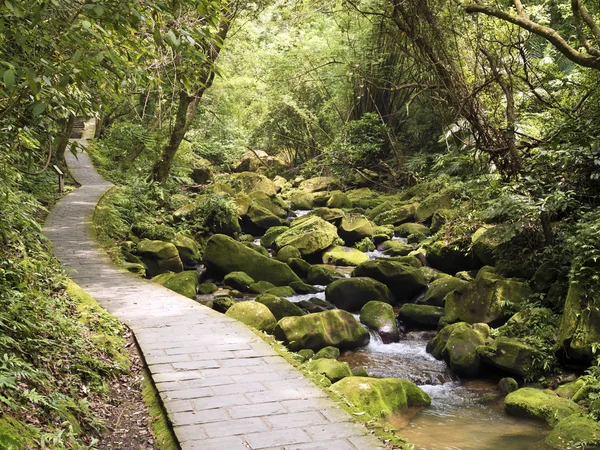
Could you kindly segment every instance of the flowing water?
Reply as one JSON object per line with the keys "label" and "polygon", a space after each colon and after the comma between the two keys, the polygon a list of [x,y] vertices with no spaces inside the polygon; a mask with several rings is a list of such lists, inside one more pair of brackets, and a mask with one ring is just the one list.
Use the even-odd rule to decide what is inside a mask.
{"label": "flowing water", "polygon": [[401,378],[413,381],[432,397],[432,405],[427,408],[392,417],[390,421],[400,430],[398,434],[408,440],[416,450],[546,450],[543,440],[550,430],[544,424],[510,417],[503,412],[502,401],[493,399],[498,393],[495,388],[498,380],[483,380],[461,381],[453,376],[443,361],[437,361],[424,350],[427,342],[435,332],[410,332],[399,343],[383,344],[376,334],[372,334],[369,346],[350,352],[345,352],[340,359],[347,362],[353,367],[364,366],[371,376]]}

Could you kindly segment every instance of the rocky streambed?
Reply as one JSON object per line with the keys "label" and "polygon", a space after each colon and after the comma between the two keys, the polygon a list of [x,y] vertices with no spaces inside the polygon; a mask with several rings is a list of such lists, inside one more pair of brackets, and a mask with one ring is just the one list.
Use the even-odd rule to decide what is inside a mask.
{"label": "rocky streambed", "polygon": [[545,390],[526,387],[524,380],[536,379],[557,366],[557,348],[582,364],[592,343],[581,336],[581,324],[573,324],[570,316],[578,311],[576,290],[568,291],[573,307],[561,317],[549,308],[529,300],[551,295],[557,278],[551,267],[542,265],[531,275],[497,258],[497,227],[485,226],[475,232],[468,244],[449,235],[443,224],[451,218],[457,195],[451,191],[430,192],[418,189],[396,195],[380,194],[365,188],[346,192],[337,190],[337,180],[325,177],[295,182],[278,179],[274,181],[254,173],[242,173],[212,185],[213,192],[203,194],[173,212],[173,221],[193,220],[196,208],[205,208],[205,202],[228,196],[236,206],[238,216],[220,215],[210,234],[191,236],[180,233],[170,240],[138,239],[122,246],[132,271],[146,274],[165,286],[276,337],[330,385],[330,389],[360,412],[395,424],[410,441],[425,449],[562,448],[600,440],[600,426],[586,415],[594,410],[594,390],[585,377],[567,376]]}

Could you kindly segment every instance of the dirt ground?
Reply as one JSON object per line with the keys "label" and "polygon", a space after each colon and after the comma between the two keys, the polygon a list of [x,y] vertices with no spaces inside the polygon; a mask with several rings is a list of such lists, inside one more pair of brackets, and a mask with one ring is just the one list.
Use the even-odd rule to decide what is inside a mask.
{"label": "dirt ground", "polygon": [[126,337],[127,342],[126,346],[130,355],[131,365],[130,373],[112,381],[106,403],[94,405],[99,413],[106,422],[108,429],[98,438],[99,442],[94,446],[99,450],[158,450],[150,428],[151,416],[149,411],[144,402],[142,393],[143,381],[143,367],[138,350],[130,332],[127,332]]}

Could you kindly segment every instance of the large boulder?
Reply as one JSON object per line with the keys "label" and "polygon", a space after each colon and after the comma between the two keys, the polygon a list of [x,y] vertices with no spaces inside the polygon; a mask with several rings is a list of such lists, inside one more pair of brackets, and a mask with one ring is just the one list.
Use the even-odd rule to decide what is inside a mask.
{"label": "large boulder", "polygon": [[237,271],[231,272],[225,275],[223,279],[223,282],[226,287],[232,288],[241,292],[249,292],[250,285],[254,284],[256,280],[255,280],[244,272]]}
{"label": "large boulder", "polygon": [[259,191],[252,191],[249,195],[253,203],[267,209],[273,214],[278,217],[282,219],[286,219],[288,215],[289,208],[287,204],[277,196],[273,197],[269,196],[263,192]]}
{"label": "large boulder", "polygon": [[343,276],[330,266],[313,265],[308,268],[306,279],[307,283],[314,285],[319,285],[324,286],[328,285],[332,283],[336,280],[343,278]]}
{"label": "large boulder", "polygon": [[442,209],[448,209],[452,208],[453,200],[455,196],[453,192],[447,190],[431,194],[425,198],[418,206],[415,213],[415,218],[417,222],[425,222],[429,220],[433,217],[434,213]]}
{"label": "large boulder", "polygon": [[444,313],[444,308],[442,307],[418,304],[406,303],[400,308],[398,315],[398,319],[409,328],[426,329],[437,329],[440,320]]}
{"label": "large boulder", "polygon": [[412,245],[399,241],[389,240],[384,242],[379,245],[378,249],[388,256],[406,256],[410,254],[414,249]]}
{"label": "large boulder", "polygon": [[330,247],[338,239],[337,228],[333,225],[318,217],[312,217],[298,225],[291,224],[293,226],[275,238],[275,245],[278,250],[288,245],[291,245],[299,250],[303,256],[309,256],[322,251]]}
{"label": "large boulder", "polygon": [[348,311],[358,311],[368,302],[372,300],[377,300],[389,304],[394,303],[394,297],[386,285],[371,278],[365,277],[357,277],[353,278],[345,278],[337,280],[327,286],[326,291],[326,300],[341,309]]}
{"label": "large boulder", "polygon": [[354,215],[342,218],[338,231],[340,237],[344,240],[347,245],[351,245],[363,239],[372,237],[373,233],[373,227],[370,221],[366,217],[359,215]]}
{"label": "large boulder", "polygon": [[332,385],[330,389],[342,397],[352,406],[360,411],[364,411],[376,419],[403,412],[409,408],[424,407],[432,404],[429,395],[410,381],[394,378],[347,377]]}
{"label": "large boulder", "polygon": [[275,327],[277,322],[274,316],[271,312],[268,307],[260,303],[254,302],[238,302],[233,305],[227,310],[226,315],[244,323],[250,327],[269,333],[272,332]]}
{"label": "large boulder", "polygon": [[271,197],[275,196],[278,190],[274,182],[265,176],[260,174],[249,172],[244,172],[233,175],[234,183],[239,189],[239,190],[248,194],[254,191],[259,191]]}
{"label": "large boulder", "polygon": [[314,217],[318,217],[328,222],[332,223],[337,224],[341,223],[341,220],[345,217],[345,213],[340,209],[334,208],[320,207],[313,210],[307,214],[294,220],[291,226],[297,226],[303,224],[304,221],[307,221]]}
{"label": "large boulder", "polygon": [[204,254],[204,263],[209,269],[217,272],[223,275],[231,272],[238,271],[244,272],[256,281],[267,281],[277,286],[283,286],[295,281],[301,281],[299,277],[293,272],[289,266],[284,263],[269,258],[251,249],[227,236],[217,234],[212,236],[207,242]]}
{"label": "large boulder", "polygon": [[476,349],[484,343],[490,328],[475,326],[461,322],[444,327],[427,345],[427,351],[433,355],[436,359],[444,359],[455,373],[460,376],[473,377],[479,373],[480,369],[480,359]]}
{"label": "large boulder", "polygon": [[473,252],[478,260],[484,265],[495,266],[497,261],[497,251],[502,242],[501,239],[504,227],[500,226],[494,226],[486,225],[476,230],[472,237],[472,246]]}
{"label": "large boulder", "polygon": [[541,420],[545,422],[552,427],[556,426],[561,420],[573,414],[582,412],[583,408],[572,401],[565,398],[562,398],[552,391],[548,390],[542,390],[531,388],[522,388],[507,395],[504,402],[504,409],[507,414],[515,416]]}
{"label": "large boulder", "polygon": [[379,334],[383,342],[386,343],[396,342],[399,340],[400,336],[393,307],[389,303],[373,300],[366,303],[360,310],[360,321],[365,325]]}
{"label": "large boulder", "polygon": [[493,268],[485,267],[480,270],[474,281],[463,288],[456,289],[446,296],[444,320],[448,323],[459,322],[476,323],[481,322],[496,326],[505,322],[511,314],[506,305],[512,305],[517,308],[528,300],[532,292],[526,283],[504,278],[494,272]]}
{"label": "large boulder", "polygon": [[235,165],[233,168],[233,172],[252,172],[264,169],[271,169],[286,166],[285,161],[278,157],[269,155],[264,150],[253,150],[245,153]]}
{"label": "large boulder", "polygon": [[253,202],[250,206],[244,218],[242,219],[248,218],[247,219],[253,227],[247,227],[243,219],[242,226],[249,232],[254,231],[254,229],[265,231],[272,227],[283,226],[286,222],[285,220],[272,213],[270,210],[259,204]]}
{"label": "large boulder", "polygon": [[154,278],[153,281],[157,281],[165,287],[186,297],[193,299],[197,296],[198,273],[195,269],[174,274],[163,281],[157,279],[162,275],[166,275],[166,273]]}
{"label": "large boulder", "polygon": [[308,363],[307,368],[311,371],[322,375],[329,379],[333,383],[334,383],[346,377],[351,377],[353,374],[347,362],[341,362],[334,359],[314,359]]}
{"label": "large boulder", "polygon": [[413,267],[398,261],[382,260],[372,260],[361,264],[354,269],[352,273],[352,277],[370,277],[384,284],[389,288],[397,302],[404,303],[410,301],[415,297],[424,291],[427,287],[427,283],[423,275],[418,268]]}
{"label": "large boulder", "polygon": [[477,269],[482,266],[467,249],[465,243],[461,240],[451,242],[436,241],[426,246],[427,256],[427,261],[430,266],[449,274],[454,275],[458,272],[463,271],[467,271]]}
{"label": "large boulder", "polygon": [[277,339],[283,341],[290,350],[295,351],[306,348],[316,350],[329,346],[333,346],[343,349],[351,349],[367,345],[370,339],[369,333],[355,318],[352,314],[342,310],[330,310],[297,317],[285,317],[280,320],[275,328],[274,335]]}
{"label": "large boulder", "polygon": [[566,356],[573,362],[585,365],[595,357],[594,347],[600,340],[600,292],[583,288],[583,282],[576,280],[570,284],[559,328],[557,343]]}
{"label": "large boulder", "polygon": [[260,240],[262,246],[266,248],[270,248],[274,246],[275,239],[290,228],[287,226],[276,226],[268,229],[265,233]]}
{"label": "large boulder", "polygon": [[176,273],[184,271],[183,263],[180,258],[178,249],[173,243],[155,240],[142,239],[137,245],[136,252],[141,258],[147,268],[146,272],[148,277],[152,277],[168,271]]}
{"label": "large boulder", "polygon": [[558,423],[546,438],[545,443],[554,449],[563,450],[582,448],[589,450],[596,450],[600,449],[600,423],[590,417],[574,414],[559,421]]}
{"label": "large boulder", "polygon": [[477,352],[482,362],[483,362],[513,375],[521,377],[526,377],[532,375],[535,362],[543,359],[543,354],[534,347],[521,342],[516,339],[500,336],[491,343],[478,348]]}
{"label": "large boulder", "polygon": [[427,236],[431,235],[430,229],[426,226],[421,224],[415,223],[405,223],[396,227],[394,231],[397,236],[407,238],[412,235],[419,235],[421,234]]}
{"label": "large boulder", "polygon": [[333,191],[330,196],[326,203],[326,207],[331,208],[351,208],[352,204],[346,194],[340,191]]}
{"label": "large boulder", "polygon": [[362,263],[369,260],[369,257],[364,253],[357,249],[343,246],[334,246],[325,251],[322,258],[324,264],[331,264],[337,266],[357,266]]}
{"label": "large boulder", "polygon": [[418,204],[409,204],[407,205],[397,206],[383,211],[373,218],[373,221],[378,225],[385,225],[387,224],[396,226],[407,222],[411,222],[414,219]]}
{"label": "large boulder", "polygon": [[317,192],[322,191],[328,191],[337,189],[340,185],[339,178],[333,177],[323,176],[325,177],[317,177],[302,181],[299,186],[299,189],[309,193]]}
{"label": "large boulder", "polygon": [[314,194],[310,193],[297,189],[295,189],[288,192],[287,195],[291,210],[311,210],[314,206]]}
{"label": "large boulder", "polygon": [[171,242],[175,245],[179,253],[179,256],[185,269],[195,269],[199,264],[201,260],[201,256],[200,247],[195,240],[181,233],[177,233]]}
{"label": "large boulder", "polygon": [[427,290],[425,296],[420,303],[426,305],[442,307],[444,306],[446,295],[455,290],[461,288],[465,288],[469,283],[456,277],[446,276],[433,280]]}
{"label": "large boulder", "polygon": [[284,298],[267,293],[258,296],[255,301],[264,305],[269,309],[276,319],[278,321],[284,317],[293,316],[303,316],[304,314],[300,308],[294,303]]}

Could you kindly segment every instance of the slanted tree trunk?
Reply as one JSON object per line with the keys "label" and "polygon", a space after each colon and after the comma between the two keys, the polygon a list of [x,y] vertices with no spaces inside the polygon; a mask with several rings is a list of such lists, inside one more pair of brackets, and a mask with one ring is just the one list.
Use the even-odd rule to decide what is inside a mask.
{"label": "slanted tree trunk", "polygon": [[55,153],[57,162],[63,163],[65,159],[65,152],[68,145],[71,134],[72,133],[76,118],[74,114],[72,114],[66,119],[61,119],[60,122],[62,126],[62,131],[58,139],[58,142],[56,146],[56,151]]}

